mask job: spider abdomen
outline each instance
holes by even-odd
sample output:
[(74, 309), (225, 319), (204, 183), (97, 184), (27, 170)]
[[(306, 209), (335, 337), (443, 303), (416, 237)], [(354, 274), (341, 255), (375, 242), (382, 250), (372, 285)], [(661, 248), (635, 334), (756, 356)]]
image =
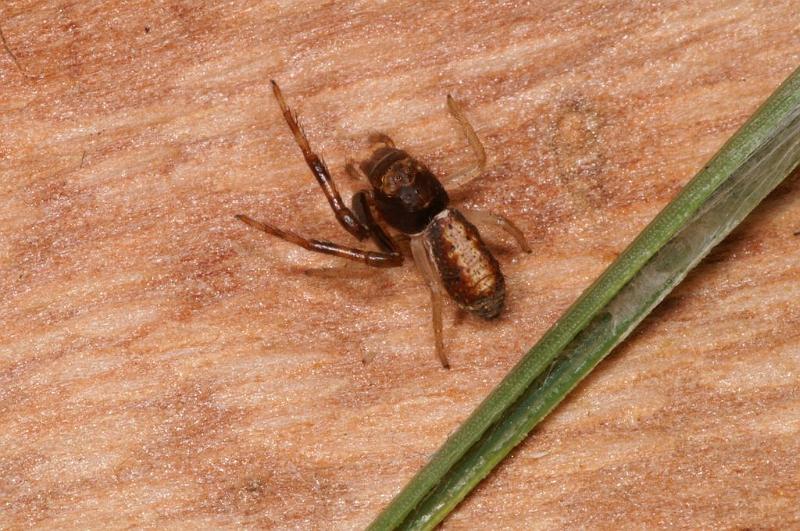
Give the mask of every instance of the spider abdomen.
[(505, 281), (497, 261), (483, 242), (477, 229), (455, 209), (447, 208), (435, 216), (423, 232), (426, 248), (432, 257), (443, 286), (451, 298), (461, 307), (486, 319), (497, 317), (503, 309), (505, 297)]

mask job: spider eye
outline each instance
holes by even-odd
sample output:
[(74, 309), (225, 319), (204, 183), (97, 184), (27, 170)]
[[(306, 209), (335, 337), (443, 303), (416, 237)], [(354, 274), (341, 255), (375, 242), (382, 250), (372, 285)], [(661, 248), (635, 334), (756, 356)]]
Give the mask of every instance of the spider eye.
[(408, 180), (407, 176), (400, 172), (392, 171), (384, 175), (382, 182), (384, 189), (392, 192), (397, 191), (401, 187), (408, 184)]

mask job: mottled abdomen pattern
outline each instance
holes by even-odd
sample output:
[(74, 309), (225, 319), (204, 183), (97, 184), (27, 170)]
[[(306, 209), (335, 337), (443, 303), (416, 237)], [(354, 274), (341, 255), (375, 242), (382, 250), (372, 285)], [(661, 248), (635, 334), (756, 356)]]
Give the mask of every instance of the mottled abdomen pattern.
[(428, 251), (433, 258), (444, 288), (453, 300), (463, 308), (484, 318), (489, 319), (496, 317), (503, 310), (505, 294), (505, 282), (498, 263), (481, 239), (478, 230), (456, 210), (447, 208), (435, 217), (424, 231), (423, 235)]

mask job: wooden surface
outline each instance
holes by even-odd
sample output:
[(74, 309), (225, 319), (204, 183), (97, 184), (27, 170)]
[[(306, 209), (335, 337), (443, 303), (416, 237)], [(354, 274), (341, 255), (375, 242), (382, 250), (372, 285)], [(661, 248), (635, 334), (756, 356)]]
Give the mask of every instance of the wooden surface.
[[(365, 526), (524, 352), (800, 62), (800, 15), (795, 1), (533, 2), (220, 2), (18, 1), (0, 4), (0, 170), (0, 528), (222, 528), (351, 529)], [(800, 526), (800, 237), (800, 182), (796, 177), (780, 187), (446, 522), (445, 528), (544, 529), (586, 527), (778, 528)], [(411, 266), (382, 272), (306, 252), (240, 225), (232, 216), (243, 212), (308, 235), (348, 243), (294, 145), (268, 89), (268, 79), (278, 79), (316, 148), (323, 152), (346, 198), (357, 188), (341, 171), (347, 156), (361, 156), (368, 132), (383, 130), (445, 177), (470, 160), (467, 146), (444, 107), (447, 92), (460, 99), (490, 154), (489, 171), (466, 191), (462, 204), (508, 214), (526, 231), (535, 253), (521, 256), (503, 236), (487, 231), (506, 274), (510, 296), (502, 319), (487, 323), (446, 310), (445, 338), (453, 369), (444, 372), (434, 357), (426, 288)]]

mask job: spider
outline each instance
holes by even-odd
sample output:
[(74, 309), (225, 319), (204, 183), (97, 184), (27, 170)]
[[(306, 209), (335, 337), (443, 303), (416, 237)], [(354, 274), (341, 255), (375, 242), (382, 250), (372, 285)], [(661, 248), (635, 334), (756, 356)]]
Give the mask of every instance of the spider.
[[(383, 268), (402, 266), (405, 259), (398, 242), (408, 241), (414, 263), (424, 278), (430, 291), (436, 353), (443, 367), (450, 368), (443, 344), (442, 301), (444, 291), (461, 308), (488, 320), (497, 317), (505, 305), (505, 280), (497, 261), (481, 238), (476, 225), (493, 224), (509, 233), (525, 253), (531, 251), (522, 232), (507, 218), (490, 212), (459, 210), (449, 206), (449, 197), (441, 183), (426, 166), (405, 151), (397, 148), (389, 136), (379, 133), (368, 136), (373, 149), (371, 157), (357, 166), (351, 159), (345, 167), (349, 175), (371, 185), (353, 195), (351, 209), (345, 205), (324, 162), (311, 148), (295, 114), (289, 108), (277, 83), (271, 80), (272, 89), (283, 115), (309, 167), (323, 191), (339, 223), (358, 240), (371, 238), (379, 251), (363, 250), (330, 242), (307, 238), (240, 214), (235, 217), (248, 225), (311, 251), (329, 254)], [(451, 178), (458, 188), (479, 176), (486, 167), (485, 150), (458, 103), (448, 94), (447, 107), (463, 131), (476, 158), (475, 162)], [(390, 237), (379, 220), (400, 233)]]

